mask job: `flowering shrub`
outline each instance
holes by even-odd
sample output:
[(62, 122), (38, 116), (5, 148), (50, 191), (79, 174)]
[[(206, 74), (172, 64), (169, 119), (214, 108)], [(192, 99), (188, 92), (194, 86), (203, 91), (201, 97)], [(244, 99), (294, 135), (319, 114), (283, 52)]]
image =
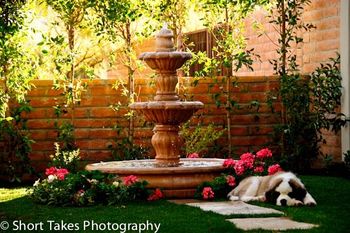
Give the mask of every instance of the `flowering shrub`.
[(245, 177), (252, 175), (270, 175), (282, 170), (278, 164), (273, 165), (270, 169), (270, 165), (272, 165), (273, 161), (272, 153), (270, 149), (265, 148), (258, 151), (255, 155), (251, 153), (245, 153), (241, 155), (239, 160), (234, 160), (230, 158), (224, 161), (223, 165), (227, 170), (228, 173), (234, 176), (239, 180), (243, 179)]
[[(30, 196), (34, 202), (50, 205), (63, 206), (85, 206), (99, 204), (116, 204), (138, 199), (145, 200), (150, 196), (146, 188), (147, 182), (145, 181), (138, 181), (137, 176), (131, 176), (127, 177), (122, 180), (117, 177), (105, 174), (98, 171), (83, 171), (76, 173), (69, 173), (67, 169), (53, 167), (46, 169), (46, 178), (35, 182)], [(159, 197), (159, 193), (155, 194)]]
[(223, 167), (226, 168), (226, 173), (216, 178), (211, 182), (205, 182), (198, 187), (195, 196), (196, 198), (205, 199), (211, 199), (215, 197), (226, 197), (227, 193), (233, 189), (239, 181), (248, 176), (255, 175), (270, 175), (274, 174), (279, 171), (283, 171), (279, 164), (273, 164), (273, 156), (271, 150), (267, 148), (265, 148), (258, 151), (255, 155), (251, 153), (245, 153), (241, 155), (239, 160), (235, 160), (231, 158), (226, 159), (223, 163)]

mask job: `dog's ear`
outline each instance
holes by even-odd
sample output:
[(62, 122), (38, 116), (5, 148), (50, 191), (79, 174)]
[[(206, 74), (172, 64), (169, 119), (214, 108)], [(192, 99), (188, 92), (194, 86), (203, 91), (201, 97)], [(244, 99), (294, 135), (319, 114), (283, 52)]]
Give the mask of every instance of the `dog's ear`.
[(283, 180), (282, 178), (278, 178), (278, 179), (273, 180), (268, 189), (265, 193), (265, 197), (266, 201), (267, 202), (271, 203), (276, 204), (277, 199), (280, 194), (281, 193), (276, 192), (276, 190), (275, 189), (281, 184)]
[(288, 194), (291, 198), (293, 198), (297, 200), (303, 201), (307, 193), (307, 192), (303, 186), (296, 180), (295, 179), (291, 179), (289, 182), (289, 184), (292, 188), (292, 192)]
[(284, 178), (279, 178), (272, 180), (272, 181), (269, 186), (268, 190), (275, 190), (277, 187), (278, 186), (282, 183), (283, 179)]

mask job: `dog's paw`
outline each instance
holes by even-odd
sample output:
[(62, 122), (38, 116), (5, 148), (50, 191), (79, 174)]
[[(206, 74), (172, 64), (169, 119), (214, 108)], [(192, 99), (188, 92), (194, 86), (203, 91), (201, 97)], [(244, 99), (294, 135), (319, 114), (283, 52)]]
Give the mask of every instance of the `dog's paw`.
[(295, 203), (292, 204), (292, 206), (301, 206), (305, 204), (301, 201), (297, 200), (293, 202)]
[(317, 205), (318, 204), (314, 201), (308, 201), (304, 203), (304, 205), (312, 207)]
[(228, 196), (228, 199), (231, 201), (236, 201), (240, 200), (239, 196)]

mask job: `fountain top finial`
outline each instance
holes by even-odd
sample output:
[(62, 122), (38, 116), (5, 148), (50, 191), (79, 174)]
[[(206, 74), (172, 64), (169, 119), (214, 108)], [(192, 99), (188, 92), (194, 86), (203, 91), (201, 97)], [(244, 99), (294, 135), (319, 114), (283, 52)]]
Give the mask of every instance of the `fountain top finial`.
[(167, 28), (167, 24), (165, 22), (162, 28), (156, 36), (156, 52), (170, 52), (175, 51), (173, 39), (173, 32)]

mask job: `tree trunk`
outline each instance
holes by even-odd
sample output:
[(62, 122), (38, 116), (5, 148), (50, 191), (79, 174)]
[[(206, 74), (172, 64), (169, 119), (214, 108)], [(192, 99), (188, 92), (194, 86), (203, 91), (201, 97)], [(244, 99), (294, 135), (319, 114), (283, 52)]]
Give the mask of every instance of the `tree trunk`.
[[(128, 98), (131, 103), (134, 102), (134, 70), (132, 67), (132, 56), (131, 58), (132, 48), (131, 34), (130, 27), (131, 25), (129, 21), (126, 25), (126, 35), (127, 55), (127, 64), (126, 64), (128, 71), (128, 87), (129, 91), (128, 94)], [(134, 118), (132, 114), (131, 113), (129, 120), (129, 126), (128, 137), (130, 142), (133, 143), (134, 131)]]

